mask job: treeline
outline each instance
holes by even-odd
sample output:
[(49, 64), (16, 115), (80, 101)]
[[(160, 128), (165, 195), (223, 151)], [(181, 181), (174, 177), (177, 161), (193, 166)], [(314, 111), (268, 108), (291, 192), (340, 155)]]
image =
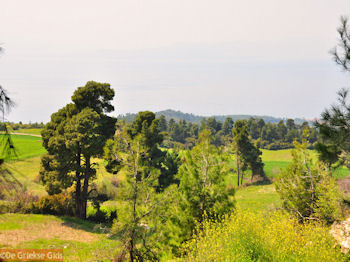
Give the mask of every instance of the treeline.
[[(205, 118), (214, 117), (217, 121), (224, 122), (226, 118), (230, 117), (233, 121), (242, 120), (249, 120), (250, 118), (263, 119), (267, 123), (277, 123), (282, 120), (287, 120), (283, 118), (274, 117), (270, 116), (246, 115), (223, 115), (203, 116), (197, 115), (190, 113), (183, 113), (183, 112), (170, 109), (159, 111), (154, 113), (158, 119), (162, 115), (168, 120), (173, 119), (177, 122), (181, 120), (198, 124)], [(129, 123), (133, 122), (137, 115), (136, 113), (128, 113), (124, 115), (119, 115), (117, 118), (120, 120), (124, 120)], [(306, 119), (296, 118), (294, 120), (296, 124), (302, 124)]]
[[(293, 141), (301, 141), (303, 137), (303, 129), (309, 129), (309, 139), (311, 149), (318, 138), (318, 133), (316, 128), (310, 125), (306, 121), (301, 124), (296, 124), (293, 119), (287, 119), (285, 123), (282, 119), (277, 123), (266, 123), (263, 119), (251, 118), (248, 121), (244, 120), (247, 124), (247, 129), (249, 136), (257, 146), (261, 148), (273, 150), (293, 148)], [(163, 114), (159, 118), (160, 131), (164, 132), (165, 138), (162, 145), (168, 148), (172, 148), (176, 143), (186, 148), (192, 148), (195, 144), (198, 138), (198, 133), (205, 129), (209, 129), (214, 138), (213, 144), (217, 146), (225, 145), (230, 135), (235, 122), (231, 117), (227, 117), (224, 122), (218, 121), (213, 117), (201, 120), (200, 124), (189, 122), (183, 120), (175, 121), (173, 118), (168, 121)]]
[(32, 122), (26, 123), (22, 123), (21, 121), (18, 123), (10, 122), (6, 124), (13, 130), (24, 129), (40, 128), (44, 128), (45, 124), (42, 122), (38, 122), (30, 123)]

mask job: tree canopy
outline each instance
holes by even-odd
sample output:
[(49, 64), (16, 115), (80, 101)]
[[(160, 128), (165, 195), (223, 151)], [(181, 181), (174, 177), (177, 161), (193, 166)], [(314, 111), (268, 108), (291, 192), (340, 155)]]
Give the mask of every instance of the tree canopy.
[(57, 112), (51, 115), (51, 121), (46, 124), (42, 132), (43, 145), (49, 152), (42, 157), (40, 176), (49, 194), (55, 194), (75, 184), (76, 217), (86, 219), (86, 205), (89, 194), (89, 183), (95, 176), (96, 172), (94, 165), (91, 161), (92, 158), (103, 154), (103, 148), (107, 139), (114, 135), (116, 119), (115, 119), (104, 114), (114, 109), (110, 102), (114, 96), (114, 90), (110, 88), (110, 84), (103, 84), (91, 81), (84, 86), (77, 89), (72, 96), (73, 103), (68, 104)]

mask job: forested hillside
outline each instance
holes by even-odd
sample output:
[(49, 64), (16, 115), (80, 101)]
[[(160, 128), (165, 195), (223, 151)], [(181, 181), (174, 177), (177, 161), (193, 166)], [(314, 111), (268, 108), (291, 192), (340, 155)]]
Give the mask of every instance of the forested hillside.
[[(263, 119), (267, 123), (277, 123), (281, 121), (281, 120), (286, 121), (286, 118), (268, 116), (250, 115), (221, 115), (205, 116), (201, 116), (190, 113), (183, 113), (183, 112), (170, 109), (166, 109), (168, 110), (164, 110), (156, 112), (155, 113), (157, 117), (163, 115), (166, 119), (168, 121), (173, 118), (177, 122), (183, 120), (197, 124), (200, 124), (201, 121), (206, 118), (216, 118), (214, 119), (223, 123), (227, 117), (232, 118), (233, 121), (240, 120), (247, 120), (251, 118), (259, 119)], [(137, 114), (127, 113), (127, 114), (118, 116), (118, 119), (124, 119), (128, 122), (132, 122)], [(296, 124), (301, 124), (305, 121), (311, 123), (311, 121), (309, 120), (298, 118), (293, 119)]]

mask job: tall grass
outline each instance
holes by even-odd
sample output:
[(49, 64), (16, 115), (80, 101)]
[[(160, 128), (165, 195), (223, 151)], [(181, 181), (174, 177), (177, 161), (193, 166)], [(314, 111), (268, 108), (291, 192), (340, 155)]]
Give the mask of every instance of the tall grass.
[(304, 225), (298, 224), (297, 220), (281, 212), (275, 212), (268, 215), (260, 213), (238, 210), (235, 214), (225, 218), (221, 224), (214, 221), (209, 221), (205, 222), (203, 231), (185, 245), (186, 256), (184, 258), (185, 261), (328, 261), (346, 261), (347, 257), (341, 253), (339, 248), (335, 246), (335, 241), (331, 236), (327, 227), (320, 225), (310, 224)]

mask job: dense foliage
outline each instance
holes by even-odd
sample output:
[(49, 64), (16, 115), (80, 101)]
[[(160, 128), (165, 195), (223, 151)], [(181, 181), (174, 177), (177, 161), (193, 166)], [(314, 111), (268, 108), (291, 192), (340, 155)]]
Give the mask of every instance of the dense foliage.
[(232, 132), (233, 137), (231, 146), (233, 152), (235, 156), (237, 170), (237, 186), (242, 185), (245, 171), (250, 168), (252, 174), (251, 181), (255, 175), (260, 180), (267, 180), (266, 176), (263, 169), (264, 165), (260, 156), (262, 154), (260, 150), (252, 143), (248, 135), (247, 128), (247, 122), (243, 120), (239, 120), (235, 122)]
[[(316, 122), (316, 126), (319, 128), (321, 140), (317, 143), (316, 148), (320, 154), (320, 159), (331, 165), (338, 161), (337, 165), (345, 164), (348, 168), (350, 165), (350, 161), (349, 157), (350, 149), (350, 138), (349, 134), (350, 122), (350, 106), (348, 102), (349, 90), (343, 88), (338, 93), (338, 103), (325, 110), (322, 114), (320, 120)], [(350, 73), (350, 29), (348, 25), (348, 21), (345, 17), (341, 17), (341, 25), (338, 29), (339, 37), (339, 43), (338, 48), (336, 47), (333, 52), (333, 56), (336, 63), (342, 67), (346, 72)], [(341, 51), (338, 51), (340, 47)]]
[(106, 146), (106, 156), (109, 161), (115, 159), (124, 175), (125, 179), (119, 190), (118, 199), (124, 203), (117, 221), (115, 221), (113, 228), (114, 233), (120, 235), (123, 243), (123, 248), (120, 253), (118, 259), (123, 259), (128, 254), (130, 261), (156, 260), (159, 256), (155, 239), (161, 237), (161, 231), (157, 229), (157, 224), (161, 222), (161, 218), (165, 211), (165, 204), (169, 198), (170, 191), (162, 193), (157, 193), (158, 181), (160, 174), (160, 164), (159, 159), (155, 156), (160, 156), (164, 155), (158, 148), (158, 144), (161, 140), (161, 137), (157, 131), (158, 125), (153, 113), (149, 112), (141, 112), (131, 127), (123, 126), (116, 133), (114, 139), (109, 141)]
[[(155, 112), (157, 118), (163, 115), (168, 122), (170, 119), (174, 119), (177, 123), (181, 120), (185, 120), (186, 122), (190, 122), (196, 124), (200, 124), (202, 120), (203, 120), (209, 117), (196, 115), (191, 113), (183, 113), (183, 112), (170, 109)], [(263, 119), (267, 123), (276, 123), (285, 119), (276, 117), (269, 116), (247, 115), (216, 115), (212, 117), (220, 122), (224, 122), (226, 118), (230, 118), (234, 121), (241, 120), (249, 120), (250, 118)], [(118, 119), (123, 119), (127, 122), (133, 122), (137, 114), (133, 113), (126, 113), (128, 114), (118, 116)], [(302, 124), (305, 120), (300, 118), (295, 118), (295, 122), (298, 124)]]
[(306, 148), (306, 143), (305, 141), (301, 144), (295, 141), (295, 149), (292, 150), (292, 163), (284, 170), (281, 173), (275, 182), (276, 190), (279, 194), (283, 203), (284, 208), (288, 211), (297, 215), (300, 220), (304, 222), (308, 220), (319, 220), (327, 223), (331, 223), (338, 220), (342, 217), (340, 204), (342, 200), (338, 187), (327, 166), (319, 162), (313, 163), (312, 159), (309, 155), (309, 153)]
[(91, 81), (83, 87), (79, 87), (74, 93), (72, 97), (73, 103), (68, 104), (56, 113), (52, 114), (50, 122), (46, 124), (42, 132), (43, 145), (48, 152), (42, 157), (41, 164), (40, 179), (44, 183), (49, 194), (56, 194), (73, 185), (75, 186), (75, 201), (76, 205), (75, 212), (76, 216), (80, 218), (86, 219), (87, 200), (91, 191), (89, 187), (91, 181), (97, 173), (91, 158), (95, 157), (102, 156), (105, 142), (109, 138), (114, 134), (116, 119), (110, 117), (104, 114), (110, 112), (114, 109), (110, 102), (114, 96), (114, 90), (110, 88), (110, 84), (103, 84)]
[(228, 187), (226, 181), (229, 174), (229, 169), (228, 165), (229, 159), (229, 155), (210, 143), (212, 138), (209, 130), (204, 130), (200, 135), (199, 143), (191, 150), (185, 152), (183, 163), (180, 168), (177, 177), (180, 183), (178, 188), (181, 200), (179, 202), (181, 212), (181, 216), (185, 219), (179, 229), (183, 232), (185, 239), (188, 239), (195, 228), (195, 221), (203, 222), (206, 217), (217, 217), (233, 211), (234, 205), (234, 199), (235, 189), (232, 187)]
[[(318, 134), (316, 128), (310, 126), (308, 122), (304, 122), (300, 125), (296, 124), (293, 119), (289, 119), (285, 122), (282, 120), (277, 123), (267, 123), (262, 119), (251, 118), (248, 120), (243, 120), (243, 121), (247, 123), (247, 131), (254, 144), (261, 148), (274, 150), (292, 148), (293, 148), (293, 140), (301, 141), (304, 128), (310, 130), (309, 140), (311, 149), (318, 138)], [(166, 147), (172, 147), (176, 144), (180, 144), (185, 148), (190, 148), (194, 146), (195, 142), (198, 138), (198, 133), (204, 129), (209, 129), (214, 139), (212, 143), (218, 146), (227, 144), (228, 136), (229, 136), (234, 125), (234, 121), (229, 117), (223, 122), (218, 121), (213, 117), (202, 119), (200, 124), (197, 124), (183, 120), (175, 121), (174, 119), (166, 120), (165, 116), (159, 116), (161, 131), (165, 132), (165, 138), (163, 144)]]

